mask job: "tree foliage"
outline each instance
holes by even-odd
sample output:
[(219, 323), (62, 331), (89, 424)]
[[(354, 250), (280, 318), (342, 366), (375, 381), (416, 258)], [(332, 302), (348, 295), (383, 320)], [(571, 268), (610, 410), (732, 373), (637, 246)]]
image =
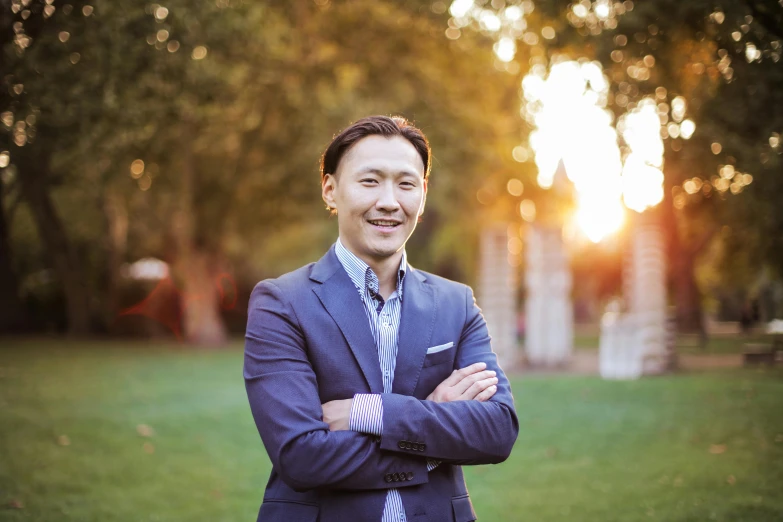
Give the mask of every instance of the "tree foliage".
[[(514, 40), (517, 52), (504, 68), (526, 71), (537, 64), (546, 66), (557, 54), (600, 61), (611, 82), (609, 106), (617, 119), (647, 96), (656, 100), (665, 138), (664, 178), (665, 198), (660, 210), (669, 240), (672, 283), (681, 325), (688, 329), (700, 327), (702, 294), (707, 288), (698, 288), (695, 270), (699, 260), (721, 273), (716, 280), (722, 288), (747, 288), (763, 267), (773, 268), (780, 277), (783, 272), (783, 259), (781, 219), (780, 135), (783, 124), (783, 105), (781, 84), (783, 45), (783, 5), (773, 0), (674, 1), (670, 0), (610, 2), (553, 0), (532, 2), (453, 1), (451, 25), (464, 33), (467, 26), (494, 38), (498, 59), (508, 60), (502, 50), (513, 48), (506, 40)], [(679, 127), (683, 116), (675, 117), (672, 105), (677, 98), (687, 103), (687, 117), (696, 123), (692, 137)], [(523, 23), (507, 24), (524, 12)], [(510, 19), (507, 10), (519, 8)], [(720, 258), (708, 258), (718, 251)]]
[(202, 306), (191, 301), (182, 305), (186, 337), (195, 342), (218, 342), (225, 336), (218, 312), (220, 274), (228, 273), (245, 288), (264, 276), (275, 275), (319, 256), (334, 238), (334, 226), (320, 201), (317, 161), (333, 133), (359, 117), (372, 113), (402, 114), (421, 126), (432, 142), (435, 164), (425, 220), (411, 250), (413, 263), (460, 278), (469, 277), (474, 256), (464, 246), (476, 232), (476, 191), (486, 175), (512, 177), (517, 167), (508, 153), (522, 130), (515, 112), (515, 78), (492, 68), (491, 55), (479, 36), (454, 43), (443, 37), (444, 18), (432, 12), (427, 2), (242, 2), (237, 0), (196, 3), (174, 0), (165, 4), (128, 5), (101, 1), (80, 3), (33, 1), (4, 3), (4, 94), (0, 109), (7, 121), (2, 147), (10, 156), (6, 187), (22, 199), (19, 225), (28, 213), (40, 237), (17, 236), (13, 246), (41, 242), (43, 255), (38, 267), (15, 264), (22, 280), (41, 268), (53, 268), (54, 281), (65, 297), (72, 332), (111, 327), (121, 302), (120, 265), (150, 254), (168, 260), (183, 296), (201, 296)]

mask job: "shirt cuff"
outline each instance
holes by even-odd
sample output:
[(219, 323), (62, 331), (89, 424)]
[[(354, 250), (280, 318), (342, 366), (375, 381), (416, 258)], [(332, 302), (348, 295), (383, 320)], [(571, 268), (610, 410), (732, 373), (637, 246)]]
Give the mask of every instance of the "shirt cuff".
[(431, 471), (435, 468), (440, 465), (441, 461), (429, 458), (427, 458), (427, 472)]
[(353, 400), (349, 416), (349, 429), (352, 431), (379, 436), (381, 436), (383, 431), (383, 406), (380, 394), (355, 394)]

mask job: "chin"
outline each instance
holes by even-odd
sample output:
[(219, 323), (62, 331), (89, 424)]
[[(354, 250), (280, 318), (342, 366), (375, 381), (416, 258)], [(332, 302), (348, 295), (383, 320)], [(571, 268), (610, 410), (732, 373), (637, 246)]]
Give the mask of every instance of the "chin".
[(367, 247), (368, 252), (375, 257), (382, 258), (390, 257), (396, 254), (403, 247), (404, 243), (395, 238), (389, 238), (385, 240), (380, 241), (376, 240), (368, 242)]
[(368, 249), (373, 257), (380, 258), (387, 258), (392, 256), (396, 254), (400, 249), (399, 247), (375, 246)]

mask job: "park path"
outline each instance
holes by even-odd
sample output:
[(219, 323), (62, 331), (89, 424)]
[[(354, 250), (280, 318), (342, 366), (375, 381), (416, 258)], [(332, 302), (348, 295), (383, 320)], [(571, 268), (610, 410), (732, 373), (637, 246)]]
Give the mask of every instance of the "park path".
[[(586, 350), (575, 350), (569, 364), (561, 368), (549, 369), (540, 369), (528, 367), (522, 364), (510, 367), (508, 373), (516, 376), (537, 375), (565, 375), (569, 374), (578, 375), (599, 375), (598, 351)], [(743, 365), (742, 354), (683, 354), (678, 356), (678, 371), (699, 371), (717, 369), (738, 368)]]

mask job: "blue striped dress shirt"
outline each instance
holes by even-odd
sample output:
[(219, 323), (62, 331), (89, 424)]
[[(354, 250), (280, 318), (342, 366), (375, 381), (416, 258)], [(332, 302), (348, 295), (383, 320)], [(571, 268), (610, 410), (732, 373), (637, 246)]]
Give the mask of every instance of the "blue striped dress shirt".
[[(385, 301), (380, 294), (378, 277), (367, 264), (344, 247), (338, 238), (335, 247), (335, 252), (340, 262), (358, 291), (368, 318), (378, 354), (379, 362), (382, 374), (384, 393), (391, 393), (395, 370), (398, 346), (398, 337), (401, 314), (401, 303), (403, 296), (403, 284), (407, 266), (405, 250), (403, 253), (398, 273), (396, 290)], [(381, 436), (383, 429), (383, 408), (380, 394), (355, 394), (350, 413), (349, 428), (354, 431)], [(406, 518), (401, 496), (397, 489), (390, 489), (387, 494), (381, 522), (405, 522)], [(428, 459), (428, 471), (433, 469), (440, 463)]]

